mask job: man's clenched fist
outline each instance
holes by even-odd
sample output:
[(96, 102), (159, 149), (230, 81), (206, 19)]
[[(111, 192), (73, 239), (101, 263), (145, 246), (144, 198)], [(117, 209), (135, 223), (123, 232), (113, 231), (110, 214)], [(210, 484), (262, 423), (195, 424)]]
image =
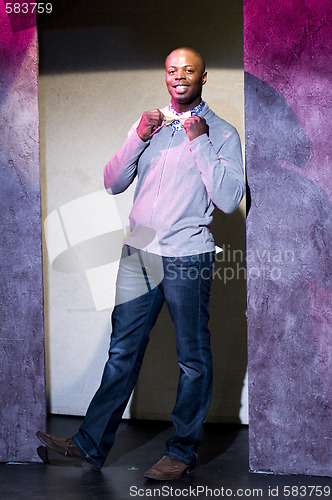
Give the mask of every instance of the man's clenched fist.
[(191, 141), (199, 136), (204, 134), (208, 134), (208, 126), (206, 123), (205, 119), (196, 115), (193, 115), (187, 119), (183, 125), (189, 139)]
[(163, 121), (164, 117), (163, 113), (158, 109), (148, 111), (144, 112), (137, 128), (137, 132), (139, 136), (143, 141), (147, 141), (156, 129), (161, 126)]

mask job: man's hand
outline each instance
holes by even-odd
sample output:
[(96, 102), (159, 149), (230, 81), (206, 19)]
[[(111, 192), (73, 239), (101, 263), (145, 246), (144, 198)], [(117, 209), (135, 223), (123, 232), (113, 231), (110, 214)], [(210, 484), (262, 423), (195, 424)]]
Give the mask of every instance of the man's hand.
[(205, 119), (196, 115), (193, 115), (187, 119), (183, 125), (189, 139), (191, 141), (203, 134), (208, 134), (208, 126), (206, 123)]
[(137, 132), (139, 136), (143, 141), (147, 141), (156, 129), (161, 126), (163, 121), (164, 117), (163, 113), (158, 109), (153, 110), (144, 112), (137, 128)]

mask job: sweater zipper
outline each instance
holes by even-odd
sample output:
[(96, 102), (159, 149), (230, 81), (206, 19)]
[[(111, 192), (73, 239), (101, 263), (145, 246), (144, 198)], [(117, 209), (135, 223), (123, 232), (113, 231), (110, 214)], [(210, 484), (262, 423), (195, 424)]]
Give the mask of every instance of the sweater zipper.
[(158, 184), (154, 202), (153, 208), (151, 212), (150, 222), (150, 226), (152, 229), (152, 221), (155, 210), (156, 209), (157, 201), (159, 197), (161, 185), (162, 180), (166, 161), (167, 160), (168, 152), (172, 143), (175, 133), (175, 131), (172, 131), (172, 134), (169, 141), (165, 156), (163, 161), (161, 170)]

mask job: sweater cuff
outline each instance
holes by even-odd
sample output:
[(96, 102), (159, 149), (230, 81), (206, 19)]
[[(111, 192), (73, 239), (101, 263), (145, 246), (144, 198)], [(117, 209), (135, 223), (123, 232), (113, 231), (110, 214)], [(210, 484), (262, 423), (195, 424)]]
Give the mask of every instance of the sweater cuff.
[(189, 142), (189, 149), (194, 153), (200, 149), (202, 147), (207, 144), (211, 144), (210, 140), (207, 134), (206, 133), (201, 135)]

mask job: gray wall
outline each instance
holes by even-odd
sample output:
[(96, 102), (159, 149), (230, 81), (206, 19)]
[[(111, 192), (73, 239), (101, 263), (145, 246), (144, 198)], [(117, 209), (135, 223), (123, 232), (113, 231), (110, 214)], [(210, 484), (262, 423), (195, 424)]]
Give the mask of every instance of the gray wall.
[(303, 4), (302, 0), (273, 3), (273, 9), (265, 9), (266, 0), (245, 0), (245, 65), (247, 73), (245, 78), (247, 171), (251, 200), (247, 223), (248, 267), (248, 304), (250, 444), (250, 466), (253, 471), (267, 471), (331, 476), (332, 402), (331, 382), (332, 378), (331, 304), (332, 300), (332, 249), (331, 117), (331, 4), (324, 1)]
[[(131, 195), (103, 198), (103, 165), (122, 144), (130, 127), (144, 110), (168, 105), (169, 99), (164, 83), (163, 59), (174, 47), (186, 45), (195, 47), (206, 56), (208, 79), (203, 96), (214, 111), (235, 125), (243, 138), (243, 84), (242, 1), (202, 1), (174, 3), (149, 1), (143, 3), (128, 1), (112, 7), (111, 2), (74, 2), (40, 27), (40, 99), (43, 217), (46, 222), (44, 249), (45, 253), (45, 299), (49, 409), (55, 413), (83, 414), (99, 382), (109, 343), (109, 322), (120, 238), (125, 226)], [(224, 257), (219, 256), (213, 288), (211, 311), (211, 323), (215, 376), (214, 393), (208, 420), (213, 421), (247, 422), (246, 390), (244, 384), (246, 369), (246, 321), (244, 204), (235, 214), (226, 217), (216, 210), (213, 230), (217, 244), (225, 249)], [(178, 374), (173, 329), (167, 311), (163, 310), (152, 336), (128, 415), (139, 418), (169, 419), (172, 406), (175, 400)], [(114, 234), (111, 263), (94, 254), (90, 266), (82, 261), (82, 254), (90, 243), (95, 250), (101, 235)]]
[(42, 267), (39, 149), (38, 86), (38, 52), (36, 40), (36, 30), (31, 22), (18, 26), (10, 23), (5, 11), (4, 2), (0, 3), (0, 101), (1, 111), (0, 134), (1, 139), (0, 154), (0, 182), (1, 186), (0, 209), (1, 242), (0, 255), (1, 282), (0, 297), (0, 340), (1, 352), (0, 375), (1, 382), (0, 399), (0, 461), (38, 461), (36, 430), (46, 428), (44, 356), (43, 302)]

